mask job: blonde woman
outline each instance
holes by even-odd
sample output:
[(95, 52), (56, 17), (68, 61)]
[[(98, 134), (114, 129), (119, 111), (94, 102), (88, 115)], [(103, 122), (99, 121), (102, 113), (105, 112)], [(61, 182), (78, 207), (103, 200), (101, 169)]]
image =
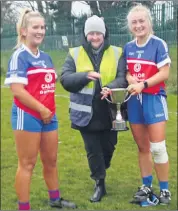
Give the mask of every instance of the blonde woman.
[(154, 35), (153, 34), (151, 14), (149, 9), (141, 5), (137, 5), (131, 9), (127, 16), (129, 28), (135, 39), (125, 45), (124, 52), (128, 68), (127, 78), (129, 85), (128, 89), (132, 96), (128, 103), (128, 117), (134, 139), (138, 147), (138, 151), (139, 165), (143, 184), (139, 189), (134, 196), (134, 199), (139, 202), (147, 199), (152, 190), (152, 157), (153, 159), (155, 168), (158, 180), (159, 180), (160, 192), (159, 200), (160, 204), (169, 204), (171, 197), (168, 184), (168, 179), (169, 165), (168, 156), (166, 148), (166, 137), (165, 133), (166, 127), (166, 123), (168, 119), (168, 115), (166, 99), (165, 82), (169, 76), (169, 68), (171, 61), (168, 52), (168, 48), (166, 42)]
[(74, 204), (60, 198), (60, 194), (58, 181), (57, 168), (58, 134), (58, 121), (56, 116), (55, 95), (54, 97), (55, 89), (56, 73), (50, 56), (38, 49), (44, 38), (45, 34), (45, 23), (44, 19), (39, 12), (25, 9), (21, 15), (17, 24), (17, 29), (18, 39), (15, 52), (11, 56), (8, 66), (8, 70), (5, 81), (5, 84), (10, 85), (11, 91), (14, 99), (11, 118), (15, 139), (18, 161), (18, 167), (15, 180), (15, 187), (18, 199), (18, 210), (30, 210), (31, 206), (29, 201), (30, 195), (30, 183), (33, 170), (37, 160), (38, 152), (40, 152), (40, 156), (43, 166), (43, 174), (48, 190), (50, 202), (49, 203), (51, 207), (56, 207), (60, 208), (64, 206), (74, 208)]

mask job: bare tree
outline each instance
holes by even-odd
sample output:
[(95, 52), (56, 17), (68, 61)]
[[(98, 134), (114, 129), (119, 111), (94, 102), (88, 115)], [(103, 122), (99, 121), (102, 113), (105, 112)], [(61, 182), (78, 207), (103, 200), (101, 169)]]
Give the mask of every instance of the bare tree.
[(5, 20), (11, 20), (12, 18), (12, 11), (13, 13), (12, 6), (13, 2), (9, 1), (1, 1), (1, 25), (3, 25)]

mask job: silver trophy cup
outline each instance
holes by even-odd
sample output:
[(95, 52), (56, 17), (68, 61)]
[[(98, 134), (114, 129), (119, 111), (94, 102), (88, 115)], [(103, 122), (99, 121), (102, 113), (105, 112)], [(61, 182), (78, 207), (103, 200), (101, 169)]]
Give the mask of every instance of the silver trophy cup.
[(127, 89), (123, 88), (117, 88), (115, 89), (111, 89), (111, 101), (109, 101), (108, 99), (106, 100), (113, 104), (116, 104), (117, 108), (117, 111), (115, 119), (112, 123), (112, 130), (119, 131), (126, 131), (128, 130), (127, 123), (123, 118), (120, 111), (120, 107), (122, 102), (124, 102), (127, 94)]

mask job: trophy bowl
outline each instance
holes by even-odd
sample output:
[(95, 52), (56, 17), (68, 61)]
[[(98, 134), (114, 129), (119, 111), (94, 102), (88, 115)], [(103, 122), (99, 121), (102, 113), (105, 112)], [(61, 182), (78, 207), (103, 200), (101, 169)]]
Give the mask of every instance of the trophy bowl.
[(127, 94), (127, 89), (125, 88), (118, 88), (114, 89), (111, 89), (111, 93), (110, 98), (111, 96), (111, 102), (112, 104), (116, 104), (117, 106), (117, 111), (115, 119), (112, 123), (112, 130), (119, 131), (126, 131), (128, 130), (127, 123), (123, 118), (120, 110), (121, 103), (124, 102)]
[(111, 89), (111, 100), (113, 104), (121, 104), (124, 100), (126, 96), (127, 92), (127, 89), (125, 88), (114, 88), (116, 89)]

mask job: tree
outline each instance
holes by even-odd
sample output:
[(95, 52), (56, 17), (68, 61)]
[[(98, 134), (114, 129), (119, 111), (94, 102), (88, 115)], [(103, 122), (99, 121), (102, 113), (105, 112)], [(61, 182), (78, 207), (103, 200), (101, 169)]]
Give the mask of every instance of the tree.
[(11, 20), (12, 21), (15, 19), (11, 17), (14, 15), (14, 14), (12, 6), (13, 2), (9, 1), (1, 1), (1, 25), (3, 25), (5, 20), (8, 21), (10, 21), (12, 24)]
[(156, 0), (142, 1), (144, 0), (127, 0), (125, 1), (119, 0), (115, 1), (86, 1), (86, 2), (90, 7), (92, 11), (92, 13), (97, 15), (98, 14), (103, 15), (103, 13), (107, 10), (111, 8), (116, 8), (114, 9), (121, 8), (129, 9), (130, 7), (140, 3), (149, 7), (150, 8), (152, 8), (153, 7)]
[(4, 37), (9, 37), (15, 35), (16, 35), (16, 24), (15, 24), (17, 20), (17, 14), (16, 16), (17, 12), (16, 8), (13, 3), (14, 2), (8, 1), (1, 1), (1, 36)]
[(72, 34), (72, 29), (73, 29), (72, 25), (73, 21), (73, 18), (71, 13), (72, 3), (71, 1), (50, 1), (49, 5), (49, 9), (52, 10), (53, 10), (52, 19), (56, 27), (54, 28), (55, 32), (55, 33), (63, 35), (64, 34)]

